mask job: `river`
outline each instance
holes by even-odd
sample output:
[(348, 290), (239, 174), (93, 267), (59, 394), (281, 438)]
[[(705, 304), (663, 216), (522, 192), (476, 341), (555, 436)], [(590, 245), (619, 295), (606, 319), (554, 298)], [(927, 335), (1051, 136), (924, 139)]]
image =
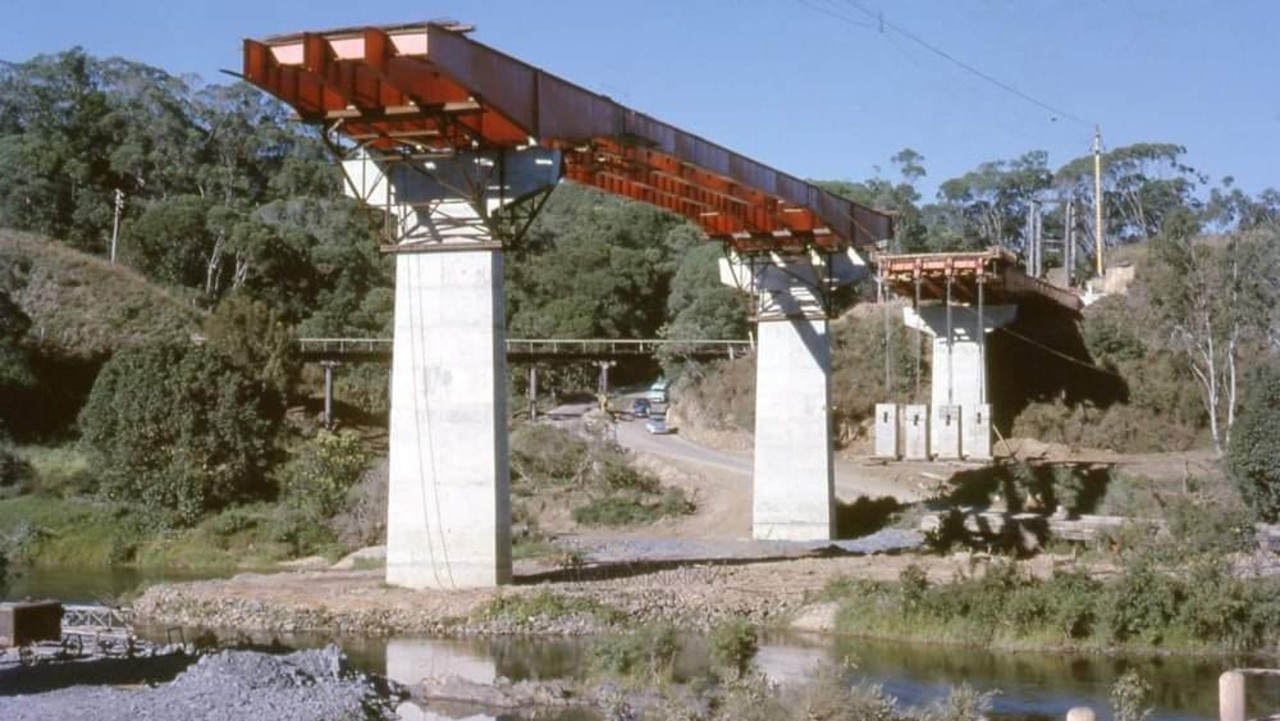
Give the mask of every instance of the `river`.
[[(1186, 721), (1217, 718), (1217, 676), (1226, 669), (1251, 664), (1247, 660), (1208, 656), (1156, 656), (1139, 658), (1028, 652), (998, 653), (951, 646), (919, 645), (791, 634), (768, 634), (763, 640), (755, 663), (780, 684), (802, 680), (812, 666), (853, 660), (853, 678), (879, 684), (904, 706), (925, 705), (945, 697), (953, 686), (966, 682), (977, 689), (998, 691), (993, 700), (993, 717), (1003, 719), (1063, 719), (1068, 709), (1082, 704), (1094, 708), (1100, 721), (1111, 719), (1108, 696), (1113, 681), (1132, 667), (1153, 686), (1154, 721)], [(587, 640), (500, 638), (441, 639), (406, 637), (380, 638), (331, 638), (312, 634), (277, 638), (288, 647), (313, 647), (337, 640), (358, 667), (408, 684), (434, 674), (454, 673), (475, 681), (488, 683), (501, 676), (514, 680), (571, 677), (581, 674), (587, 661)], [(91, 602), (117, 598), (141, 584), (194, 578), (194, 574), (117, 571), (36, 570), (13, 578), (4, 598), (55, 597), (67, 602)], [(1250, 716), (1266, 716), (1280, 706), (1280, 683), (1251, 679), (1249, 688)], [(692, 668), (702, 662), (695, 652), (685, 653), (684, 666)], [(144, 634), (163, 641), (167, 629), (143, 629)], [(576, 714), (560, 716), (565, 721), (587, 717)]]

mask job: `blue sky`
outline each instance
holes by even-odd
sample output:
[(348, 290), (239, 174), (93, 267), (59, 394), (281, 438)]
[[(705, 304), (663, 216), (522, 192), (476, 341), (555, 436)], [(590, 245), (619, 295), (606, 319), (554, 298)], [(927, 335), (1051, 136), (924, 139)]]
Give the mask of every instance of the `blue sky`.
[[(889, 156), (907, 146), (923, 154), (929, 175), (922, 187), (930, 198), (938, 183), (988, 160), (1012, 158), (1034, 148), (1048, 150), (1053, 168), (1088, 151), (1094, 123), (1100, 123), (1108, 147), (1148, 140), (1187, 145), (1190, 163), (1217, 180), (1231, 174), (1248, 193), (1280, 185), (1280, 2), (1269, 0), (897, 0), (636, 0), (632, 2), (473, 0), (334, 2), (330, 0), (228, 0), (193, 3), (132, 0), (13, 2), (0, 26), (0, 59), (14, 61), (79, 45), (100, 56), (119, 55), (213, 82), (227, 82), (219, 68), (240, 69), (240, 38), (351, 25), (395, 23), (447, 17), (477, 25), (475, 38), (601, 93), (798, 176), (862, 180), (877, 170), (892, 178)], [(899, 27), (1082, 123), (1045, 109), (986, 83), (891, 29)]]

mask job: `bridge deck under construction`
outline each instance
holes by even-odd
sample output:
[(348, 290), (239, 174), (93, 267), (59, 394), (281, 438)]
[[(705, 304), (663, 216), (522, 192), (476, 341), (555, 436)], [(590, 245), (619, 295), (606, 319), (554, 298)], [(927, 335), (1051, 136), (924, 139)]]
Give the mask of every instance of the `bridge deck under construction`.
[(435, 22), (311, 32), (244, 41), (244, 78), (290, 104), (304, 122), (322, 124), (371, 153), (389, 156), (422, 156), (473, 149), (542, 147), (561, 151), (564, 178), (668, 209), (699, 224), (707, 234), (743, 252), (803, 250), (812, 247), (834, 250), (867, 246), (891, 236), (890, 218), (576, 85), (468, 38), (471, 27)]
[(1070, 290), (1027, 275), (1010, 251), (994, 248), (985, 251), (912, 254), (880, 254), (874, 257), (881, 281), (891, 291), (904, 298), (926, 301), (947, 301), (949, 280), (951, 285), (950, 300), (957, 303), (977, 303), (979, 283), (982, 287), (985, 303), (1015, 303), (1028, 300), (1046, 300), (1077, 314), (1084, 308), (1082, 298)]

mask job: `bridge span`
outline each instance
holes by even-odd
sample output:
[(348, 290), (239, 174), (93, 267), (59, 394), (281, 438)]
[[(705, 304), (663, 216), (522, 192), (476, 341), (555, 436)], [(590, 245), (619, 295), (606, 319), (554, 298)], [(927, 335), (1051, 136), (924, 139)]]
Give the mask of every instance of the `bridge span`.
[[(571, 83), (472, 39), (470, 26), (431, 22), (299, 33), (244, 41), (244, 78), (292, 106), (301, 121), (315, 124), (342, 165), (347, 194), (384, 213), (386, 250), (396, 256), (396, 286), (390, 446), (387, 582), (398, 586), (449, 588), (501, 584), (511, 578), (510, 502), (507, 445), (504, 249), (518, 242), (558, 181), (570, 180), (667, 209), (696, 223), (731, 256), (732, 283), (753, 294), (757, 322), (757, 417), (768, 422), (756, 438), (753, 490), (753, 537), (821, 541), (834, 536), (834, 499), (830, 419), (830, 353), (827, 325), (832, 291), (867, 274), (858, 251), (891, 237), (891, 218)], [(797, 120), (824, 117), (819, 108), (797, 113)]]

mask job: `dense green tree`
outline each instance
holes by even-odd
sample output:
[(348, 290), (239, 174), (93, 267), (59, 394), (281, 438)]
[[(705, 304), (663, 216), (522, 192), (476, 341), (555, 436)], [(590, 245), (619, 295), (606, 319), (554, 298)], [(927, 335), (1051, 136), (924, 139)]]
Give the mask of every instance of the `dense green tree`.
[(279, 409), (269, 408), (259, 384), (218, 353), (196, 346), (150, 346), (118, 352), (104, 367), (79, 418), (83, 441), (101, 475), (102, 491), (108, 498), (142, 504), (154, 525), (191, 524), (206, 513), (240, 500), (265, 495), (270, 491), (266, 479), (272, 459)]
[(1168, 349), (1183, 359), (1200, 388), (1215, 449), (1220, 452), (1229, 444), (1238, 402), (1237, 391), (1247, 358), (1252, 357), (1266, 341), (1280, 293), (1273, 278), (1280, 276), (1280, 249), (1275, 232), (1235, 234), (1219, 239), (1206, 239), (1195, 234), (1199, 227), (1189, 211), (1182, 209), (1165, 219), (1164, 232), (1150, 243), (1148, 262), (1135, 290), (1142, 294), (1149, 312), (1142, 325), (1151, 338), (1150, 346)]
[(243, 296), (233, 295), (224, 299), (205, 322), (204, 333), (208, 346), (223, 355), (248, 376), (256, 379), (262, 393), (274, 395), (280, 406), (289, 399), (301, 370), (301, 360), (294, 330), (282, 320), (280, 313), (261, 302)]
[(1228, 471), (1230, 478), (1245, 500), (1261, 519), (1273, 523), (1280, 519), (1280, 369), (1270, 366), (1261, 370), (1250, 382), (1228, 453)]
[(1050, 187), (1052, 176), (1048, 168), (1046, 151), (1029, 151), (1016, 159), (983, 162), (978, 168), (963, 175), (943, 182), (939, 190), (939, 202), (954, 209), (952, 213), (935, 213), (933, 220), (949, 220), (960, 223), (959, 227), (930, 228), (931, 234), (936, 230), (943, 242), (930, 242), (931, 246), (949, 245), (958, 238), (965, 249), (992, 246), (1020, 249), (1025, 241), (1023, 234), (1029, 205), (1038, 194)]
[(508, 316), (511, 335), (527, 337), (618, 338), (653, 337), (666, 320), (666, 306), (672, 275), (687, 249), (701, 237), (678, 217), (643, 204), (628, 202), (577, 186), (560, 186), (524, 245), (508, 261)]
[(893, 252), (919, 252), (926, 249), (926, 229), (919, 205), (920, 195), (914, 185), (927, 174), (924, 165), (924, 157), (910, 148), (904, 148), (889, 159), (898, 170), (901, 180), (896, 183), (878, 176), (859, 182), (847, 181), (820, 181), (816, 184), (830, 192), (866, 206), (892, 214), (894, 221), (894, 235), (889, 249)]
[[(1126, 241), (1147, 239), (1162, 233), (1165, 219), (1178, 209), (1199, 209), (1193, 192), (1208, 179), (1183, 161), (1186, 151), (1185, 146), (1169, 143), (1147, 143), (1143, 142), (1116, 148), (1103, 153), (1103, 179), (1106, 237)], [(1093, 205), (1094, 187), (1094, 157), (1087, 154), (1068, 162), (1054, 174), (1055, 185), (1077, 201), (1079, 207), (1086, 210), (1081, 217), (1090, 229), (1094, 221)]]
[(5, 291), (0, 289), (0, 436), (4, 435), (6, 428), (20, 420), (20, 404), (15, 400), (21, 391), (31, 385), (34, 379), (28, 364), (27, 352), (23, 346), (23, 341), (31, 322)]

